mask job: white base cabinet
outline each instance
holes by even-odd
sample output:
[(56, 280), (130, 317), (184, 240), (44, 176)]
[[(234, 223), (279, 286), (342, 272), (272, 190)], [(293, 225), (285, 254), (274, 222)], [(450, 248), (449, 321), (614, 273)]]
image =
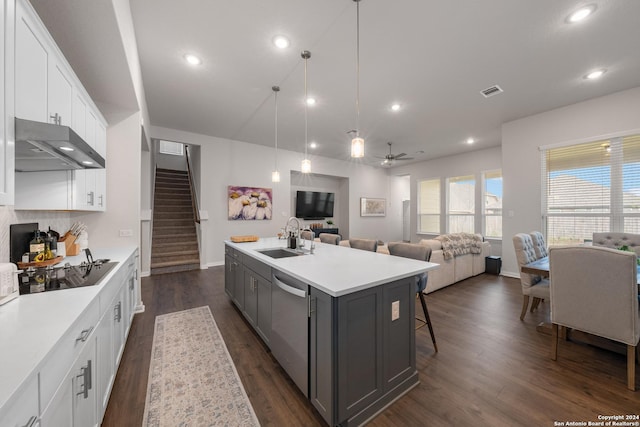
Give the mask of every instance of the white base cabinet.
[(38, 393), (38, 377), (34, 376), (24, 384), (13, 406), (2, 415), (2, 425), (9, 427), (39, 426)]
[(136, 290), (138, 249), (117, 267), (113, 275), (64, 335), (60, 339), (32, 375), (23, 383), (7, 405), (0, 407), (0, 426), (5, 427), (88, 427), (101, 425), (131, 324)]

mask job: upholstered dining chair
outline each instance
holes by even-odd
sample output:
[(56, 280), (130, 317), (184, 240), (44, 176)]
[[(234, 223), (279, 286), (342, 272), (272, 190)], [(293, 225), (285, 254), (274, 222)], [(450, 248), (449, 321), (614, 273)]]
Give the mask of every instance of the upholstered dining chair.
[(558, 345), (558, 326), (575, 329), (622, 343), (627, 345), (627, 387), (631, 390), (635, 390), (635, 360), (638, 343), (640, 339), (640, 313), (638, 309), (638, 298), (636, 254), (603, 247), (585, 246), (550, 247), (550, 263), (551, 285), (552, 359), (557, 361)]
[(533, 231), (529, 233), (532, 239), (534, 249), (537, 259), (539, 259), (548, 256), (548, 251), (546, 243), (544, 238), (541, 232), (537, 231)]
[(300, 232), (300, 238), (304, 239), (305, 240), (313, 240), (315, 237), (315, 233), (312, 231), (308, 229), (305, 229)]
[[(534, 297), (531, 307), (531, 313), (537, 308), (541, 300), (550, 298), (549, 283), (549, 279), (544, 279), (537, 275), (528, 274), (520, 271), (520, 275), (523, 298), (523, 304), (520, 317), (520, 320), (524, 320), (529, 303), (530, 297)], [(519, 268), (538, 259), (535, 252), (533, 240), (529, 234), (519, 233), (513, 237), (513, 243), (518, 263)]]
[(378, 244), (377, 240), (369, 239), (354, 238), (350, 238), (349, 241), (350, 247), (352, 248), (376, 252)]
[[(391, 242), (387, 244), (390, 256), (397, 256), (429, 262), (432, 250), (429, 246), (424, 245), (399, 242)], [(435, 350), (437, 352), (438, 350), (434, 333), (423, 292), (426, 287), (428, 277), (427, 273), (423, 273), (422, 275), (417, 277), (416, 286), (416, 292), (420, 300), (423, 310), (425, 321), (417, 317), (415, 318), (422, 323), (415, 329), (419, 329), (427, 324)]]
[(326, 243), (336, 245), (338, 245), (341, 239), (340, 235), (336, 234), (328, 233), (319, 233), (319, 238), (322, 243)]

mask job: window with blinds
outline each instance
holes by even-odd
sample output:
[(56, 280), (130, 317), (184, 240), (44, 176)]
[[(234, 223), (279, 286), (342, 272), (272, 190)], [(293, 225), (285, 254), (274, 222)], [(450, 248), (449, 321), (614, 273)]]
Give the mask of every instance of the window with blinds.
[(159, 152), (162, 154), (174, 155), (179, 156), (184, 156), (184, 144), (176, 142), (170, 141), (160, 140)]
[(447, 208), (447, 232), (452, 233), (465, 232), (474, 233), (475, 225), (475, 178), (472, 174), (467, 176), (452, 177), (447, 179), (447, 199), (448, 203)]
[(483, 172), (483, 180), (484, 184), (483, 193), (483, 200), (484, 204), (482, 213), (483, 217), (483, 234), (487, 237), (502, 238), (502, 217), (503, 183), (501, 170)]
[(418, 181), (418, 233), (427, 233), (440, 234), (440, 220), (441, 200), (440, 195), (441, 179), (436, 179)]
[(543, 204), (543, 214), (546, 225), (548, 244), (566, 244), (582, 242), (586, 239), (592, 239), (593, 232), (619, 232), (640, 233), (640, 134), (563, 147), (542, 150)]

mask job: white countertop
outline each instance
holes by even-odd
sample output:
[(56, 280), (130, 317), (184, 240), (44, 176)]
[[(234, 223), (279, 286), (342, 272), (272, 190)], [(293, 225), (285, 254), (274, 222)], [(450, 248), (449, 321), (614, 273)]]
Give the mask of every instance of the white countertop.
[[(11, 397), (34, 371), (38, 370), (40, 365), (57, 343), (92, 301), (98, 296), (105, 284), (123, 265), (122, 261), (126, 260), (135, 250), (135, 247), (96, 249), (92, 251), (94, 259), (106, 258), (120, 262), (102, 278), (98, 285), (33, 294), (21, 295), (14, 300), (0, 306), (0, 409), (4, 406)], [(67, 257), (63, 261), (75, 266), (86, 259), (83, 251), (80, 256)]]
[[(369, 288), (403, 278), (412, 276), (438, 268), (438, 264), (372, 252), (316, 242), (316, 248), (313, 254), (277, 259), (273, 258), (256, 251), (273, 248), (286, 248), (287, 241), (273, 238), (261, 238), (256, 242), (236, 243), (225, 241), (228, 245), (245, 254), (263, 262), (304, 282), (332, 296), (337, 297)], [(309, 249), (309, 242), (305, 242), (305, 249)]]

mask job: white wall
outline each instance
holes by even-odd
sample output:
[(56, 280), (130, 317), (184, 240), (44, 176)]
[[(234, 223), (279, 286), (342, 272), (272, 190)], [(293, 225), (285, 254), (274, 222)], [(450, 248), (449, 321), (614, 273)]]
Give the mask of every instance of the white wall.
[[(283, 150), (278, 151), (278, 162), (281, 178), (281, 183), (271, 183), (271, 177), (275, 151), (269, 147), (153, 126), (150, 133), (153, 138), (177, 141), (200, 146), (202, 167), (201, 176), (201, 208), (209, 212), (207, 244), (206, 250), (208, 266), (224, 262), (223, 241), (233, 235), (255, 234), (261, 236), (275, 236), (295, 210), (291, 195), (291, 171), (299, 171), (302, 154)], [(357, 163), (314, 156), (312, 160), (312, 172), (316, 174), (349, 178), (349, 210), (349, 235), (387, 240), (401, 240), (401, 231), (388, 230), (386, 217), (359, 217), (360, 197), (377, 197), (388, 198), (389, 185), (386, 170), (361, 165)], [(273, 189), (273, 219), (269, 221), (228, 221), (227, 185), (266, 187)]]
[[(186, 171), (187, 169), (186, 159), (185, 155), (180, 156), (176, 155), (171, 155), (160, 153), (159, 150), (156, 154), (156, 163), (158, 168), (174, 170)], [(153, 144), (156, 145), (156, 150), (159, 144)]]
[(503, 210), (503, 233), (505, 240), (503, 251), (503, 274), (519, 277), (519, 273), (511, 239), (516, 233), (542, 229), (540, 155), (539, 147), (572, 141), (578, 142), (596, 140), (605, 135), (630, 132), (640, 130), (640, 87), (598, 98), (506, 123), (502, 126), (502, 164), (504, 192)]
[(411, 177), (408, 175), (404, 175), (398, 176), (393, 168), (388, 171), (389, 175), (389, 197), (387, 205), (388, 228), (401, 236), (396, 240), (402, 240), (403, 222), (403, 200), (411, 200)]
[[(141, 69), (138, 52), (130, 5), (130, 0), (112, 0), (116, 17), (124, 48), (127, 61), (133, 84), (136, 97), (138, 102), (139, 110), (141, 112), (139, 125), (146, 127), (150, 127), (150, 122), (143, 83)], [(150, 146), (150, 140), (149, 135), (145, 132), (144, 137), (147, 150)]]
[[(110, 247), (126, 245), (133, 246), (140, 246), (141, 178), (140, 168), (141, 162), (140, 142), (141, 138), (140, 113), (136, 112), (117, 124), (112, 124), (107, 130), (107, 208), (105, 212), (89, 213), (84, 212), (72, 213), (72, 220), (81, 221), (88, 225), (89, 241), (89, 247)], [(132, 230), (132, 236), (123, 238), (119, 236), (119, 230)]]
[[(415, 243), (424, 238), (429, 238), (433, 235), (417, 234), (417, 182), (425, 179), (438, 178), (444, 179), (457, 176), (475, 174), (477, 179), (476, 185), (479, 185), (479, 176), (483, 172), (502, 168), (502, 159), (500, 146), (487, 149), (475, 151), (459, 155), (446, 157), (408, 165), (392, 169), (389, 172), (395, 175), (410, 175), (411, 225), (411, 241)], [(491, 240), (492, 253), (500, 255), (501, 240)], [(476, 220), (476, 228), (479, 232), (480, 220)]]

